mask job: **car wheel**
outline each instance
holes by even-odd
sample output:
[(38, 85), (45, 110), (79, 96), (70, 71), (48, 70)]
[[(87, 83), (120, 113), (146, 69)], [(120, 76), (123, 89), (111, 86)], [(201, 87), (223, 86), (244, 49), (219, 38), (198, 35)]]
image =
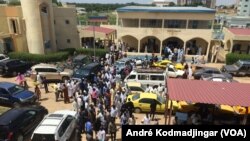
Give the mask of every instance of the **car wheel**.
[(21, 134), (23, 133), (19, 133), (17, 136), (16, 140), (19, 141), (23, 141), (24, 139), (23, 135)]
[(139, 108), (135, 108), (134, 111), (136, 113), (141, 113), (141, 109)]

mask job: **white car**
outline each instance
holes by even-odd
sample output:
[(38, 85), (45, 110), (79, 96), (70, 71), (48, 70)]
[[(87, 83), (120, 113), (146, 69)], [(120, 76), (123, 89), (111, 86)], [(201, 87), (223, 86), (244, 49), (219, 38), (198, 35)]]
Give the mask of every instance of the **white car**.
[(9, 59), (9, 57), (3, 54), (0, 54), (0, 62), (4, 61)]
[(76, 117), (77, 113), (75, 111), (65, 110), (60, 110), (62, 111), (57, 111), (51, 114), (48, 114), (40, 123), (36, 128), (33, 133), (31, 137), (31, 141), (68, 141), (70, 138), (76, 127)]

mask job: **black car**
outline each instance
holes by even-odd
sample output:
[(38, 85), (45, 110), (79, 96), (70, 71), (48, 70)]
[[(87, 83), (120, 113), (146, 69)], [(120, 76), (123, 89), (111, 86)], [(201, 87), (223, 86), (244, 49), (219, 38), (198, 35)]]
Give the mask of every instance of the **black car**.
[(27, 134), (33, 132), (33, 131), (36, 127), (42, 120), (44, 117), (44, 116), (48, 114), (48, 110), (45, 107), (41, 106), (34, 106), (30, 107), (26, 107), (14, 108), (7, 111), (0, 116), (0, 141), (22, 141)]
[(227, 73), (222, 73), (219, 69), (215, 68), (206, 67), (199, 69), (195, 71), (193, 75), (194, 77), (194, 79), (200, 79), (202, 75), (213, 74), (221, 74), (230, 79), (232, 79), (232, 75), (231, 75)]
[(88, 56), (84, 55), (80, 55), (82, 54), (78, 55), (77, 56), (73, 58), (73, 63), (72, 61), (73, 67), (74, 68), (79, 68), (84, 66), (90, 63), (91, 61), (91, 60)]
[(29, 68), (30, 70), (31, 64), (24, 61), (23, 61), (16, 59), (10, 59), (8, 60), (7, 60), (0, 62), (0, 75), (10, 75), (15, 76), (19, 73), (25, 73)]
[(96, 74), (102, 70), (102, 65), (98, 63), (91, 63), (74, 71), (72, 78), (75, 79), (80, 79), (84, 78), (91, 82), (95, 81), (94, 80), (94, 75), (98, 75)]

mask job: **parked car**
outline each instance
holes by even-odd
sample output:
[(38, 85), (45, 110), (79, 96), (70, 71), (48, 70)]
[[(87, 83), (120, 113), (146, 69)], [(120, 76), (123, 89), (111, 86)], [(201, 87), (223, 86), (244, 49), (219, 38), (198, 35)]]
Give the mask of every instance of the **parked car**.
[(91, 63), (91, 59), (86, 55), (80, 55), (82, 54), (78, 55), (74, 57), (72, 62), (73, 66), (73, 68), (79, 68), (84, 66), (90, 63)]
[(173, 65), (171, 64), (168, 64), (166, 70), (167, 76), (171, 78), (182, 78), (184, 73), (186, 73), (182, 70), (176, 69), (177, 68)]
[(93, 82), (94, 77), (92, 77), (102, 70), (102, 65), (98, 63), (91, 63), (87, 65), (74, 71), (72, 78), (75, 79), (79, 79), (77, 80), (84, 78), (92, 82)]
[(230, 74), (221, 72), (220, 70), (216, 68), (205, 67), (197, 70), (193, 73), (194, 79), (200, 79), (202, 75), (211, 74), (221, 74), (230, 79), (232, 79), (232, 75)]
[(56, 82), (68, 80), (72, 75), (73, 73), (73, 71), (69, 69), (65, 69), (60, 67), (57, 67), (56, 65), (41, 63), (42, 64), (38, 64), (31, 67), (31, 78), (35, 80), (36, 78), (37, 73), (39, 73), (40, 76), (46, 77), (47, 82)]
[(229, 114), (234, 114), (235, 112), (235, 111), (232, 106), (226, 105), (216, 105), (212, 104), (196, 103), (188, 103), (184, 101), (180, 101), (179, 103), (179, 107), (178, 111), (187, 113), (194, 112), (199, 112), (200, 108), (204, 108), (203, 107), (208, 109), (208, 111), (216, 115)]
[(155, 62), (151, 65), (154, 67), (157, 67), (165, 69), (167, 68), (167, 66), (171, 64), (171, 65), (176, 66), (174, 67), (178, 70), (183, 70), (184, 68), (184, 66), (180, 63), (172, 63), (172, 61), (168, 60), (160, 60), (162, 61)]
[(4, 82), (0, 82), (0, 105), (6, 105), (17, 106), (25, 104), (32, 104), (36, 102), (37, 98), (37, 97), (34, 93), (30, 91), (25, 89), (25, 88), (14, 83)]
[[(164, 113), (165, 111), (166, 106), (165, 104), (166, 102), (163, 97), (160, 96), (156, 94), (150, 93), (137, 93), (139, 94), (129, 95), (127, 98), (127, 102), (130, 97), (131, 102), (133, 102), (134, 106), (135, 110), (134, 108), (135, 113), (145, 112), (149, 112), (150, 110), (150, 104), (154, 101), (152, 100), (156, 100), (157, 104), (156, 112), (159, 113)], [(176, 101), (173, 101), (173, 111), (175, 111), (177, 110), (179, 105), (178, 104)], [(170, 101), (168, 107), (170, 108)]]
[(0, 54), (0, 62), (4, 61), (9, 59), (10, 58), (6, 55), (2, 54)]
[(114, 65), (115, 67), (116, 65), (116, 73), (118, 74), (122, 74), (124, 69), (126, 66), (127, 65), (131, 67), (133, 67), (131, 65), (132, 59), (130, 58), (122, 58), (124, 59), (117, 60)]
[(14, 59), (10, 59), (0, 62), (0, 75), (10, 75), (15, 76), (19, 73), (26, 73), (26, 71), (30, 69), (31, 65), (31, 63), (25, 62), (20, 60)]
[(48, 114), (48, 110), (45, 107), (36, 105), (36, 106), (23, 107), (19, 108), (14, 108), (7, 111), (0, 116), (0, 140), (3, 141), (23, 141), (25, 136), (32, 132), (37, 126), (46, 114)]
[(162, 69), (136, 69), (132, 71), (131, 71), (129, 75), (128, 74), (124, 80), (124, 82), (138, 82), (145, 86), (148, 84), (153, 87), (155, 87), (161, 84), (162, 84), (164, 87), (166, 83), (165, 81), (168, 76), (167, 75), (166, 71)]
[(146, 89), (141, 83), (137, 82), (129, 82), (125, 84), (129, 92), (129, 94), (133, 94), (145, 92)]
[(250, 74), (250, 60), (238, 60), (237, 62), (231, 65), (224, 65), (221, 70), (224, 72), (234, 75), (239, 75), (243, 76), (248, 75)]
[(57, 111), (44, 117), (44, 118), (36, 128), (33, 133), (31, 137), (31, 141), (69, 141), (70, 138), (72, 134), (76, 127), (76, 118), (77, 112), (68, 110), (63, 110), (61, 111)]
[(202, 80), (209, 81), (224, 82), (238, 82), (238, 81), (231, 79), (230, 79), (226, 77), (222, 74), (206, 74), (202, 75), (200, 79)]

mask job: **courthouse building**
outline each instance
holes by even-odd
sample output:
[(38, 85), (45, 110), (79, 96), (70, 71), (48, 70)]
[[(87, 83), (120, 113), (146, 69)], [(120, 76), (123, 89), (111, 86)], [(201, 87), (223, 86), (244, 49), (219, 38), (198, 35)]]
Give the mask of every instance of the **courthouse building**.
[(59, 49), (66, 48), (74, 48), (80, 46), (80, 42), (77, 28), (76, 9), (73, 7), (59, 7), (53, 4), (52, 5), (52, 0), (21, 0), (21, 6), (13, 6), (1, 5), (0, 8), (0, 54), (3, 50), (12, 51), (22, 51), (37, 54), (45, 54), (50, 52), (54, 52)]
[(171, 46), (176, 47), (184, 49), (187, 58), (192, 56), (197, 55), (197, 48), (201, 48), (201, 55), (205, 55), (205, 59), (209, 59), (212, 57), (208, 54), (212, 54), (216, 41), (213, 40), (212, 35), (213, 28), (212, 30), (216, 10), (212, 9), (203, 7), (152, 7), (130, 6), (125, 7), (117, 9), (117, 39), (125, 43), (129, 48), (128, 54), (138, 54), (154, 53), (158, 55), (162, 55), (165, 46)]

